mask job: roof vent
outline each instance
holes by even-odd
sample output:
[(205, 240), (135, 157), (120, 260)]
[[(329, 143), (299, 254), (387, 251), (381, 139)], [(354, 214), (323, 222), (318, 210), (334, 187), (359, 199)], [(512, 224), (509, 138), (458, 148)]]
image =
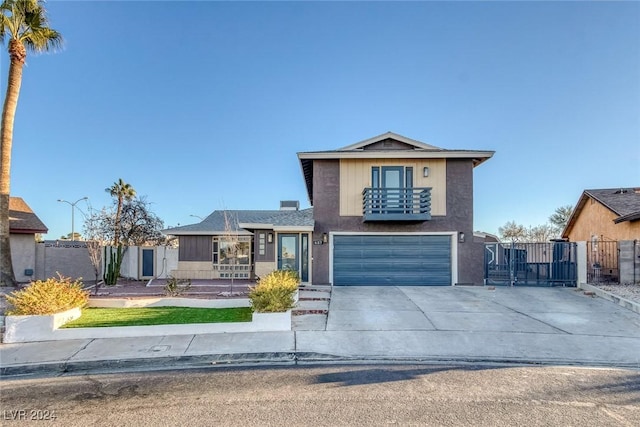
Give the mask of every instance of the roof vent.
[(619, 189), (621, 190), (617, 190), (614, 194), (624, 194), (628, 192), (628, 190), (626, 189)]
[(291, 200), (287, 201), (281, 201), (280, 204), (280, 210), (285, 210), (298, 211), (299, 209), (299, 201)]

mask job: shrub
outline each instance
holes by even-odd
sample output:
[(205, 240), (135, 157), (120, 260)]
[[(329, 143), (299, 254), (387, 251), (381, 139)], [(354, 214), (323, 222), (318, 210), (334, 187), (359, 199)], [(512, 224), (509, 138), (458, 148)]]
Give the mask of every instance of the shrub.
[(13, 292), (5, 297), (11, 306), (7, 313), (9, 315), (47, 315), (61, 312), (78, 307), (83, 307), (87, 304), (89, 293), (82, 288), (82, 283), (80, 279), (72, 282), (70, 278), (58, 274), (59, 278), (50, 278), (46, 280), (41, 280), (35, 281), (21, 290)]
[(260, 279), (255, 287), (250, 288), (249, 297), (253, 311), (258, 312), (284, 312), (294, 307), (294, 295), (300, 282), (299, 276), (295, 271), (287, 270), (277, 270)]
[(170, 276), (167, 281), (166, 285), (164, 287), (164, 294), (171, 297), (180, 296), (191, 288), (191, 279), (178, 279), (174, 277)]

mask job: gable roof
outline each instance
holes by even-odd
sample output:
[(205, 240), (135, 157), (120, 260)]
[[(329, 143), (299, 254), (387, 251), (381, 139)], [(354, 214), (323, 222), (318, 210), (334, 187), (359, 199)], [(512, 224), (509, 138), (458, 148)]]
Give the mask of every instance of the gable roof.
[(634, 187), (632, 188), (596, 189), (584, 190), (563, 231), (562, 236), (566, 237), (574, 225), (580, 213), (584, 207), (587, 201), (591, 199), (596, 201), (609, 210), (618, 217), (614, 219), (614, 223), (619, 223), (627, 221), (634, 221), (640, 219), (640, 187)]
[(409, 146), (411, 146), (417, 149), (432, 150), (442, 150), (441, 148), (408, 138), (392, 132), (386, 132), (386, 133), (349, 145), (336, 151), (346, 151), (362, 149), (388, 139), (390, 139), (401, 142)]
[(236, 232), (240, 235), (252, 235), (251, 229), (260, 229), (287, 230), (293, 231), (299, 229), (312, 231), (314, 224), (312, 208), (301, 210), (230, 210), (215, 211), (205, 218), (202, 222), (163, 230), (164, 234), (173, 235), (219, 235), (227, 232), (226, 222), (228, 221), (232, 231)]
[(9, 202), (9, 221), (10, 233), (19, 234), (26, 234), (47, 233), (48, 229), (22, 198), (18, 197), (10, 197)]
[(325, 159), (386, 158), (393, 158), (404, 159), (408, 158), (425, 159), (445, 159), (449, 158), (472, 159), (474, 168), (493, 156), (494, 151), (478, 150), (445, 149), (414, 140), (392, 132), (382, 134), (336, 150), (307, 152), (301, 152), (297, 153), (302, 169), (310, 202), (313, 204), (313, 161)]

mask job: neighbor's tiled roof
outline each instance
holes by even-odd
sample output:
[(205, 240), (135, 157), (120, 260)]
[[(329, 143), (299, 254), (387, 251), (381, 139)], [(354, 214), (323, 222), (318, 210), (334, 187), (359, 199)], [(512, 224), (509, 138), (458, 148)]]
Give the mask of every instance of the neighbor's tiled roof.
[(238, 224), (263, 224), (268, 226), (283, 227), (314, 226), (312, 207), (304, 210), (297, 211), (279, 210), (237, 210), (215, 211), (207, 217), (200, 223), (187, 225), (164, 230), (165, 234), (175, 235), (204, 234), (210, 234), (212, 235), (224, 233), (226, 229), (225, 213), (233, 231), (237, 231), (241, 234), (252, 234), (244, 229), (240, 228)]
[(618, 188), (614, 189), (601, 189), (585, 190), (585, 194), (600, 202), (602, 204), (620, 217), (623, 217), (640, 213), (640, 188)]
[(640, 220), (640, 187), (625, 188), (600, 189), (594, 189), (584, 190), (569, 219), (562, 233), (562, 237), (568, 237), (570, 231), (573, 227), (580, 213), (589, 199), (595, 200), (618, 216), (614, 220), (615, 223)]
[(18, 197), (10, 197), (9, 202), (10, 233), (23, 234), (48, 233), (48, 229), (22, 198)]

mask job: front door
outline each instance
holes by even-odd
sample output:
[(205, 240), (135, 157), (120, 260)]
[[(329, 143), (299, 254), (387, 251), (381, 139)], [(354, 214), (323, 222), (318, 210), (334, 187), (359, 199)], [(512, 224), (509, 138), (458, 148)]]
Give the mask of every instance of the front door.
[(299, 266), (299, 234), (278, 234), (278, 270), (292, 270), (300, 273)]

